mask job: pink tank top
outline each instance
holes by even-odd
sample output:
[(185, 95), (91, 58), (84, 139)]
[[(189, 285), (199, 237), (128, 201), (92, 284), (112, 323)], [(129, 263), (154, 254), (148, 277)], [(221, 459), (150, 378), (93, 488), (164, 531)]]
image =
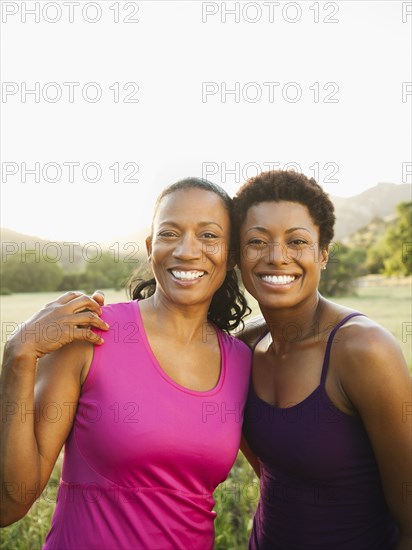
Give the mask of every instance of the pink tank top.
[(104, 306), (102, 318), (111, 325), (109, 332), (103, 334), (105, 344), (95, 347), (91, 367), (82, 389), (71, 432), (66, 443), (62, 475), (52, 526), (42, 550), (97, 550), (180, 549), (187, 548), (204, 550), (213, 548), (214, 534), (213, 491), (227, 476), (238, 451), (251, 365), (251, 353), (245, 344), (217, 329), (221, 353), (221, 371), (218, 383), (212, 390), (202, 392), (189, 390), (173, 381), (161, 368), (152, 352), (145, 334), (137, 301)]

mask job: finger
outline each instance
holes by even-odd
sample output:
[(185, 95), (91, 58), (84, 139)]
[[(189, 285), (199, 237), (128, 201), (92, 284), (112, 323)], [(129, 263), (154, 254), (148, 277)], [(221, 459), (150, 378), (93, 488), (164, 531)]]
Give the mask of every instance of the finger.
[(104, 343), (104, 341), (102, 337), (94, 332), (91, 328), (84, 327), (80, 328), (75, 327), (73, 330), (73, 339), (77, 340), (81, 340), (91, 342), (91, 343), (100, 345)]
[(101, 306), (93, 299), (87, 295), (82, 293), (82, 294), (76, 297), (69, 302), (62, 305), (68, 312), (73, 313), (78, 313), (86, 310), (94, 312), (98, 315), (102, 314)]
[(59, 304), (63, 305), (82, 295), (83, 295), (83, 293), (79, 291), (69, 291), (62, 295), (58, 297), (58, 298), (47, 303), (42, 307), (46, 308), (52, 306), (55, 304)]
[(97, 302), (100, 306), (104, 306), (105, 296), (103, 292), (104, 291), (97, 290), (92, 294), (91, 298)]
[(96, 314), (92, 312), (88, 311), (82, 311), (65, 317), (63, 324), (73, 324), (77, 326), (83, 326), (81, 325), (89, 326), (89, 325), (99, 329), (107, 331), (110, 327), (108, 323), (103, 320)]
[(85, 294), (79, 291), (69, 291), (57, 298), (56, 302), (63, 304), (65, 304), (79, 297), (85, 296)]

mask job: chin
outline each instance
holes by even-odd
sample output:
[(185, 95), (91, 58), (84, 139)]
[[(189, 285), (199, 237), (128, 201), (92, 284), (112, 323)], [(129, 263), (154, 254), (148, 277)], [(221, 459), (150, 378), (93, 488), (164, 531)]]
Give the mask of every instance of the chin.
[(261, 308), (276, 309), (290, 308), (296, 305), (296, 300), (288, 296), (270, 296), (266, 295), (255, 295), (254, 297), (257, 302)]

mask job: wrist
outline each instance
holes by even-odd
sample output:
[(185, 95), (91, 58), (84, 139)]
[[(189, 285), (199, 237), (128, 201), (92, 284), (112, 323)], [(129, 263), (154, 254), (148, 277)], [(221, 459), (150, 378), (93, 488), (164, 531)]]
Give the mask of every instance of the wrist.
[(27, 342), (23, 342), (20, 334), (16, 334), (16, 335), (10, 338), (5, 345), (4, 352), (4, 365), (9, 364), (14, 366), (26, 364), (32, 364), (36, 367), (38, 356), (32, 346)]

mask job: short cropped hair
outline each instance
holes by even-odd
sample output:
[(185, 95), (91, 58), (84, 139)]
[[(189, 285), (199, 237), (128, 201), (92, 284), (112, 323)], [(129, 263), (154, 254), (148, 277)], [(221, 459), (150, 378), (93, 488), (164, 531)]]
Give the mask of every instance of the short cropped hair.
[(262, 173), (249, 179), (238, 191), (234, 199), (234, 209), (236, 228), (238, 232), (245, 220), (250, 207), (263, 202), (273, 201), (277, 202), (282, 201), (295, 202), (306, 206), (314, 222), (319, 228), (319, 248), (327, 248), (334, 236), (334, 225), (335, 221), (334, 206), (329, 196), (313, 178), (309, 178), (302, 174), (292, 171), (273, 170)]

